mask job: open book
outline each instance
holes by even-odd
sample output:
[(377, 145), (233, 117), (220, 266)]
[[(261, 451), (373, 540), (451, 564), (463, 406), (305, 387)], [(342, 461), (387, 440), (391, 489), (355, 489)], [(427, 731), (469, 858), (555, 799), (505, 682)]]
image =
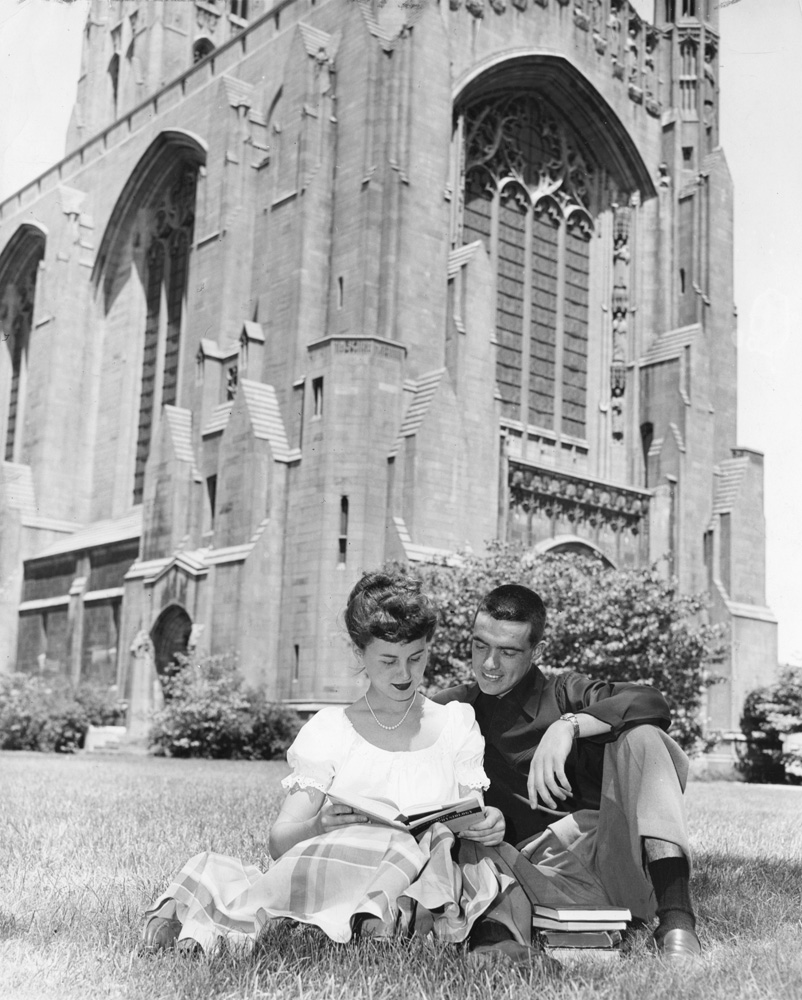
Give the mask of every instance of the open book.
[(329, 792), (328, 797), (332, 802), (345, 805), (365, 815), (373, 823), (388, 826), (411, 833), (416, 836), (421, 834), (436, 822), (444, 823), (454, 832), (458, 832), (471, 826), (483, 817), (483, 808), (477, 796), (472, 796), (449, 803), (415, 807), (406, 814), (401, 812), (395, 804), (385, 799), (369, 798), (356, 795), (342, 796)]

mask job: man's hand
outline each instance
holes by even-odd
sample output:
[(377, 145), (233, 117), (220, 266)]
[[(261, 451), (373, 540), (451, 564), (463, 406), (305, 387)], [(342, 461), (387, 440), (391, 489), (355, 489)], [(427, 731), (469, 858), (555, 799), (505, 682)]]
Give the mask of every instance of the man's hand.
[(500, 810), (495, 807), (485, 806), (483, 818), (470, 827), (461, 831), (459, 836), (488, 846), (495, 846), (503, 841), (506, 827), (504, 817)]
[(326, 799), (319, 812), (318, 820), (322, 834), (343, 826), (355, 824), (369, 823), (368, 817), (356, 811), (349, 806), (339, 803), (334, 803)]
[(550, 809), (555, 810), (559, 808), (558, 804), (567, 799), (573, 792), (566, 777), (564, 767), (573, 743), (572, 727), (559, 719), (547, 729), (536, 749), (530, 764), (527, 787), (530, 805), (534, 810), (540, 801)]

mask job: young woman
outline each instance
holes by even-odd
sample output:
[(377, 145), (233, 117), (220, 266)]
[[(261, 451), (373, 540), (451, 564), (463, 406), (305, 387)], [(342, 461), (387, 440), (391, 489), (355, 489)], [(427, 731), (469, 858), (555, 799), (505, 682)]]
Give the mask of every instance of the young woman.
[[(286, 918), (317, 925), (333, 940), (346, 943), (356, 929), (381, 936), (430, 930), (445, 941), (464, 941), (474, 921), (512, 880), (498, 874), (492, 862), (473, 851), (473, 861), (458, 866), (452, 858), (454, 833), (437, 823), (418, 840), (405, 831), (370, 823), (364, 814), (328, 798), (328, 793), (347, 799), (356, 796), (393, 801), (403, 813), (413, 806), (446, 803), (473, 792), (480, 798), (488, 783), (482, 765), (484, 746), (471, 706), (455, 702), (438, 706), (419, 692), (436, 623), (436, 610), (417, 584), (402, 575), (376, 573), (365, 575), (350, 593), (345, 618), (357, 661), (369, 681), (366, 693), (348, 708), (330, 707), (318, 712), (302, 729), (286, 755), (293, 772), (282, 782), (289, 791), (269, 836), (273, 863), (266, 873), (228, 857), (205, 852), (190, 860), (163, 896), (146, 912), (145, 942), (150, 948), (169, 947), (176, 942), (209, 950), (221, 937), (234, 942), (254, 940), (271, 919)], [(485, 807), (480, 820), (459, 835), (482, 845), (496, 845), (504, 838), (504, 820), (499, 810)]]

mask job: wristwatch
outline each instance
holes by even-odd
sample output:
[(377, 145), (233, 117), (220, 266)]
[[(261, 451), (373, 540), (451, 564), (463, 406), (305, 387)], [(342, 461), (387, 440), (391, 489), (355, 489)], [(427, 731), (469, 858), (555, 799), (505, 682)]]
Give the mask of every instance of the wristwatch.
[(568, 712), (560, 716), (560, 721), (565, 721), (571, 724), (573, 731), (573, 739), (576, 740), (580, 734), (580, 728), (577, 716), (573, 713)]

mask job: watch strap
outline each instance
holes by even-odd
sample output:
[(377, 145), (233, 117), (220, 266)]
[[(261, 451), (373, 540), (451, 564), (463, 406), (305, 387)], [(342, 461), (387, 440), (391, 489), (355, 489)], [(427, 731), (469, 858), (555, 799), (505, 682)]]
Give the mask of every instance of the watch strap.
[(580, 730), (579, 722), (575, 713), (565, 713), (560, 716), (560, 721), (564, 721), (571, 724), (573, 731), (573, 739), (575, 740), (579, 738)]

